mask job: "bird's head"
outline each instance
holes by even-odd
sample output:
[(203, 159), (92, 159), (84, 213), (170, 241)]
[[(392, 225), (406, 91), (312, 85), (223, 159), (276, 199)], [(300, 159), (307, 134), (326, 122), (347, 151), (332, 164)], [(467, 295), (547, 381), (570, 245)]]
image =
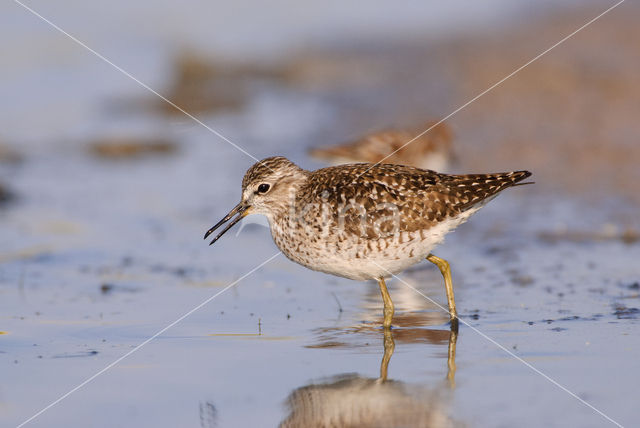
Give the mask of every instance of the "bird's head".
[(218, 228), (230, 220), (232, 221), (211, 241), (210, 245), (217, 241), (220, 237), (244, 217), (250, 214), (264, 214), (270, 222), (279, 214), (283, 213), (288, 209), (297, 190), (306, 180), (308, 173), (284, 157), (277, 156), (264, 159), (254, 164), (246, 173), (242, 181), (242, 197), (240, 203), (233, 208), (224, 218), (206, 232), (205, 239)]

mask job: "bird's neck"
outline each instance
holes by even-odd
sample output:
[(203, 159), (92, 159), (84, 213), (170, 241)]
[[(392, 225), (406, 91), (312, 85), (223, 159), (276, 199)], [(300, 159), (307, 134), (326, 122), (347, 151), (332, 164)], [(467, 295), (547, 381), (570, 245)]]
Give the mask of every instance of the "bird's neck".
[(276, 219), (279, 221), (285, 220), (298, 210), (299, 197), (301, 190), (307, 182), (309, 173), (304, 170), (300, 169), (289, 177), (283, 179), (278, 183), (280, 188), (277, 201), (272, 203), (269, 211), (266, 215), (272, 227)]

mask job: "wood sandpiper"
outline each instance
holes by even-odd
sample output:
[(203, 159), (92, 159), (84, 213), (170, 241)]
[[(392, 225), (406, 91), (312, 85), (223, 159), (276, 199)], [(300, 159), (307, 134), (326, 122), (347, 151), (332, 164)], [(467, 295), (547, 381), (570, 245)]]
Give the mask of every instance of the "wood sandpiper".
[(210, 243), (215, 242), (226, 232), (248, 214), (262, 214), (267, 217), (274, 242), (289, 259), (311, 269), (355, 280), (377, 280), (383, 299), (384, 328), (390, 328), (395, 308), (384, 280), (426, 258), (438, 267), (444, 279), (452, 329), (457, 330), (458, 322), (449, 263), (431, 254), (432, 249), (444, 239), (445, 234), (457, 227), (503, 190), (517, 184), (532, 174), (527, 171), (486, 174), (451, 175), (395, 164), (347, 164), (311, 171), (304, 170), (285, 158), (278, 156), (259, 161), (248, 170), (243, 179), (241, 201), (219, 222), (205, 233), (205, 239), (226, 222), (231, 221)]
[(437, 123), (429, 122), (419, 129), (429, 129), (429, 132), (424, 132), (416, 138), (417, 130), (389, 129), (370, 134), (349, 143), (334, 146), (313, 148), (310, 153), (313, 157), (327, 161), (333, 165), (346, 163), (363, 162), (377, 163), (381, 162), (414, 166), (420, 168), (441, 171), (448, 170), (454, 156), (452, 148), (452, 130), (444, 123)]

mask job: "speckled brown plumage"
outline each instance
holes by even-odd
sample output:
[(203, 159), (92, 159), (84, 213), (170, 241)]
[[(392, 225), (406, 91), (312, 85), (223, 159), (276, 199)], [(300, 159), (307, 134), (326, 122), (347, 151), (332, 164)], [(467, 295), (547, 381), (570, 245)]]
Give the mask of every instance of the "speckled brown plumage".
[[(301, 188), (299, 194), (299, 203), (305, 205), (320, 201), (340, 210), (351, 202), (364, 207), (367, 212), (366, 219), (369, 238), (375, 238), (371, 230), (375, 222), (390, 214), (385, 204), (391, 204), (398, 207), (400, 215), (400, 230), (410, 232), (421, 230), (425, 231), (449, 217), (454, 217), (531, 175), (526, 171), (489, 174), (451, 175), (405, 166), (386, 164), (374, 165), (363, 163), (344, 165), (320, 169), (310, 173), (306, 182)], [(358, 233), (360, 219), (362, 212), (354, 208), (347, 211), (348, 218), (344, 221), (350, 233)], [(313, 210), (309, 215), (317, 215), (319, 211)]]
[[(268, 217), (274, 242), (288, 258), (309, 268), (353, 279), (373, 279), (395, 273), (424, 258), (432, 248), (443, 240), (445, 234), (459, 225), (490, 199), (506, 188), (514, 185), (531, 174), (525, 171), (491, 174), (449, 175), (407, 166), (384, 164), (379, 165), (362, 163), (336, 166), (310, 172), (302, 169), (284, 157), (271, 157), (258, 162), (247, 171), (242, 182), (243, 194), (241, 205), (247, 208), (245, 213), (260, 213)], [(269, 190), (263, 194), (258, 190), (261, 184), (269, 186)]]

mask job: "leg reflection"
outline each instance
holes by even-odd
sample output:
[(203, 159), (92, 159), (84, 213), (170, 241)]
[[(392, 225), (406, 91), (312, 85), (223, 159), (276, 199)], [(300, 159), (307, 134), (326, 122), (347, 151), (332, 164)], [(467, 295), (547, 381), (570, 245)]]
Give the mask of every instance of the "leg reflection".
[[(384, 353), (381, 361), (379, 382), (383, 382), (387, 381), (388, 375), (388, 366), (395, 349), (395, 343), (393, 330), (385, 328), (383, 335)], [(451, 389), (455, 388), (455, 382), (456, 364), (455, 360), (456, 356), (456, 349), (458, 332), (454, 330), (450, 330), (449, 335), (447, 362), (447, 374), (446, 378)]]
[(393, 336), (392, 330), (388, 328), (384, 328), (384, 352), (383, 357), (381, 361), (380, 374), (379, 381), (383, 382), (387, 380), (388, 370), (388, 365), (395, 349), (395, 342)]
[(449, 337), (448, 352), (448, 356), (447, 363), (448, 367), (447, 378), (450, 388), (455, 388), (455, 379), (456, 365), (455, 360), (457, 339), (458, 335), (458, 331), (451, 329)]

